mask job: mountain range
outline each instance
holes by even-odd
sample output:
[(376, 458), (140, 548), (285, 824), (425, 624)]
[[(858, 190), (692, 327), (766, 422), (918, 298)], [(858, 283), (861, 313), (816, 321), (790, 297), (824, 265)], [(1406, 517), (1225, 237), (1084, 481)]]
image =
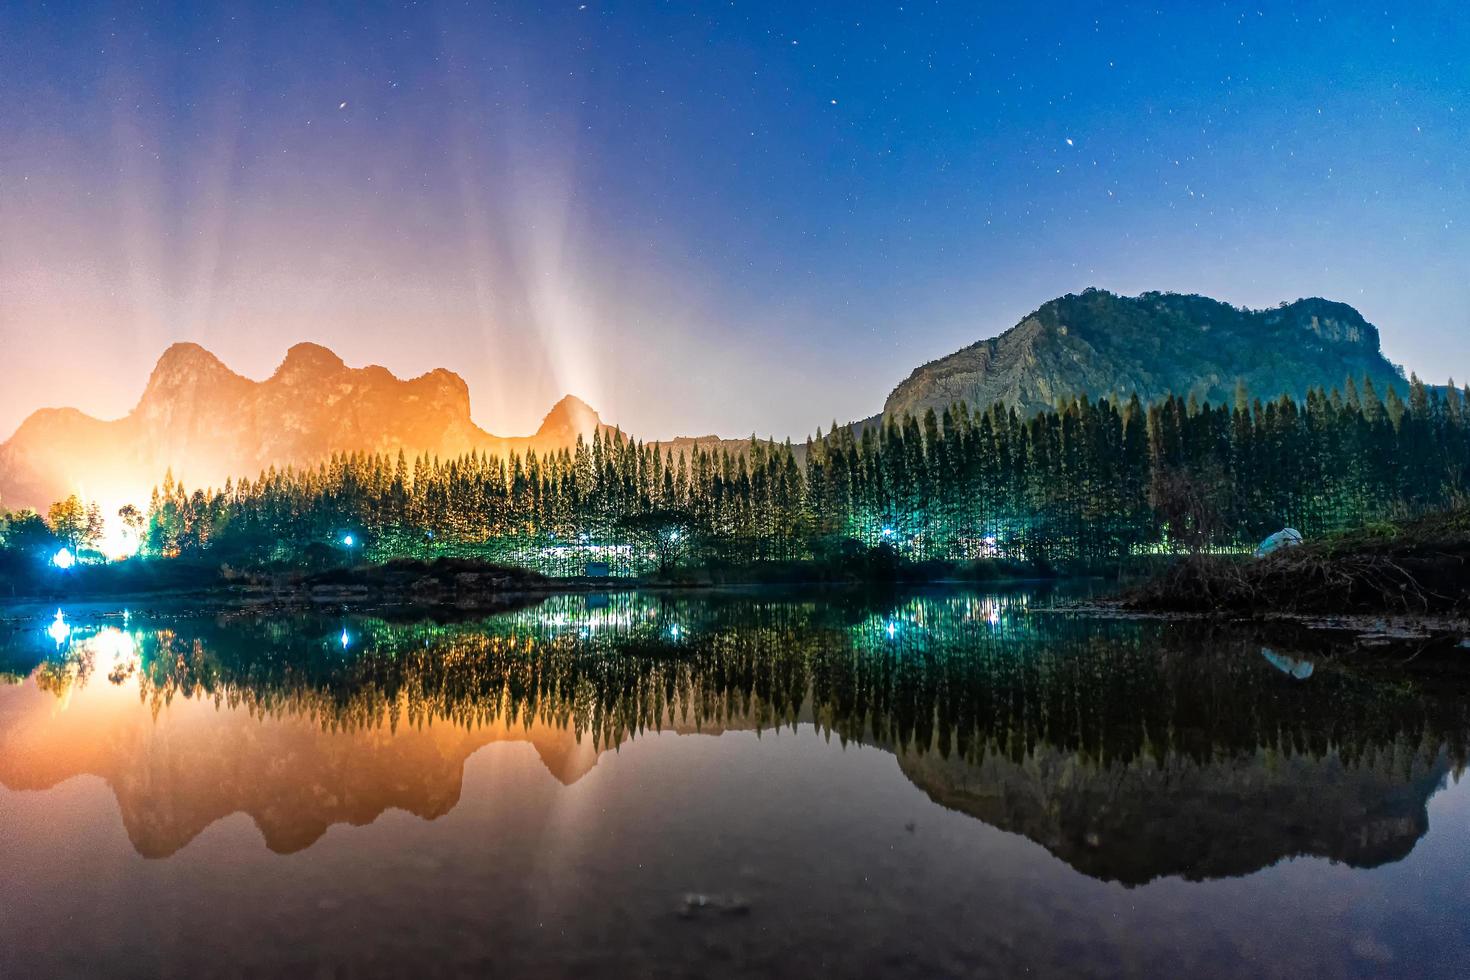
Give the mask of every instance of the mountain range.
[[(136, 407), (125, 417), (105, 422), (69, 407), (34, 412), (0, 448), (0, 508), (43, 507), (73, 491), (111, 507), (124, 502), (142, 503), (168, 468), (187, 486), (221, 485), (229, 477), (254, 476), (270, 467), (314, 465), (335, 451), (431, 453), (447, 459), (473, 450), (494, 454), (561, 449), (608, 427), (590, 406), (570, 394), (554, 405), (535, 434), (519, 437), (494, 436), (472, 422), (468, 387), (460, 376), (442, 368), (405, 381), (379, 366), (352, 368), (326, 347), (308, 343), (294, 345), (271, 377), (259, 382), (239, 375), (197, 344), (179, 343), (163, 352)], [(1127, 297), (1093, 289), (1049, 301), (1008, 330), (917, 368), (889, 394), (882, 412), (853, 426), (965, 402), (976, 407), (1001, 402), (1031, 414), (1074, 394), (1138, 394), (1147, 401), (1174, 392), (1216, 401), (1232, 398), (1238, 379), (1256, 396), (1303, 395), (1310, 386), (1339, 386), (1347, 376), (1371, 378), (1377, 387), (1403, 383), (1402, 373), (1381, 354), (1378, 330), (1348, 305), (1314, 298), (1253, 312), (1200, 296), (1156, 293)], [(698, 445), (742, 446), (745, 441), (706, 436), (664, 443), (677, 452)]]
[(169, 468), (187, 486), (222, 485), (227, 478), (256, 475), (272, 466), (313, 465), (336, 451), (431, 453), (447, 459), (473, 451), (500, 454), (548, 451), (571, 445), (603, 426), (596, 412), (578, 398), (566, 396), (551, 409), (534, 435), (504, 438), (484, 431), (471, 420), (469, 388), (458, 375), (442, 368), (405, 381), (379, 366), (351, 368), (327, 348), (308, 343), (293, 345), (276, 371), (262, 382), (242, 377), (196, 343), (169, 346), (157, 363), (135, 408), (120, 420), (103, 421), (71, 408), (43, 409), (32, 414), (0, 449), (0, 505), (41, 507), (74, 491), (109, 502), (146, 502), (150, 490)]

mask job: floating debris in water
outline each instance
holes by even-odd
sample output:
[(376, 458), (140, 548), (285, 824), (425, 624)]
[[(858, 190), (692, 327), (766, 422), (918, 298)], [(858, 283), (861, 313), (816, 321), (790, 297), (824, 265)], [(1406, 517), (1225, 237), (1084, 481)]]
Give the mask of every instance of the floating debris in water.
[(749, 902), (737, 893), (722, 894), (718, 893), (714, 894), (690, 892), (683, 896), (682, 905), (679, 913), (682, 918), (690, 918), (704, 914), (741, 915), (748, 914), (750, 910)]
[(1312, 676), (1314, 669), (1314, 664), (1308, 660), (1280, 654), (1268, 647), (1262, 646), (1261, 655), (1275, 668), (1297, 680), (1304, 680)]

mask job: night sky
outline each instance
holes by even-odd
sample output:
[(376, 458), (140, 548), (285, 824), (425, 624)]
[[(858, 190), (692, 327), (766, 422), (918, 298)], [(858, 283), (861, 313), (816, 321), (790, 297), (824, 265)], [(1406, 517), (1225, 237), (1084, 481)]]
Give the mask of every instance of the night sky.
[(266, 377), (292, 342), (315, 339), (356, 365), (379, 362), (404, 377), (445, 365), (469, 381), (478, 423), (503, 435), (529, 431), (560, 394), (574, 392), (637, 435), (808, 433), (820, 424), (870, 415), (912, 367), (1003, 330), (1050, 297), (1088, 287), (1196, 292), (1255, 307), (1316, 294), (1352, 303), (1383, 330), (1388, 357), (1434, 380), (1470, 379), (1470, 18), (1465, 3), (818, 3), (574, 3), (269, 5), (4, 3), (0, 14), (0, 439), (36, 406), (67, 403), (110, 418), (128, 411), (167, 343), (195, 339), (249, 377)]

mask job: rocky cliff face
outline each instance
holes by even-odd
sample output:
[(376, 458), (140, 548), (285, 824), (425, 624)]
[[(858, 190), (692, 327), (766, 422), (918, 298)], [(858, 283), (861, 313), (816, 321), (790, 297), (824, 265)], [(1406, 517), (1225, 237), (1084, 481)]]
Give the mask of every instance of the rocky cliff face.
[(1075, 394), (1128, 396), (1136, 391), (1146, 402), (1171, 393), (1215, 401), (1232, 400), (1237, 379), (1243, 380), (1254, 397), (1273, 398), (1285, 392), (1301, 398), (1310, 386), (1340, 387), (1346, 377), (1371, 377), (1377, 387), (1404, 383), (1396, 368), (1381, 355), (1377, 329), (1350, 306), (1321, 299), (1306, 299), (1271, 310), (1248, 312), (1205, 297), (1155, 293), (1125, 298), (1098, 289), (1049, 301), (1008, 331), (918, 368), (890, 394), (884, 407), (885, 415), (940, 411), (958, 400), (980, 409), (1000, 401), (1031, 414)]
[(459, 376), (442, 369), (405, 381), (381, 367), (351, 368), (327, 348), (312, 344), (296, 344), (270, 378), (257, 382), (234, 373), (209, 352), (195, 344), (175, 344), (161, 356), (134, 411), (122, 419), (104, 422), (72, 409), (44, 409), (33, 414), (0, 449), (0, 506), (41, 508), (73, 491), (106, 503), (146, 502), (149, 491), (170, 467), (187, 486), (221, 485), (227, 477), (254, 476), (272, 466), (311, 466), (338, 451), (430, 453), (449, 458), (474, 450), (496, 453), (554, 450), (574, 445), (578, 436), (588, 437), (603, 423), (589, 406), (570, 395), (557, 404), (534, 435), (514, 438), (495, 437), (472, 423), (468, 387)]

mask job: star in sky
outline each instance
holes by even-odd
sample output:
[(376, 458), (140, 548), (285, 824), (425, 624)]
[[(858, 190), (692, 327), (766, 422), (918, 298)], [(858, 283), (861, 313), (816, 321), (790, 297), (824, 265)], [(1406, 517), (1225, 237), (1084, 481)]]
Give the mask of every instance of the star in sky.
[[(438, 4), (432, 18), (409, 6), (245, 5), (200, 0), (189, 5), (5, 7), (0, 94), (0, 332), (12, 367), (0, 392), (0, 439), (63, 384), (94, 414), (125, 414), (159, 351), (175, 340), (196, 340), (255, 377), (270, 373), (278, 352), (305, 338), (409, 375), (444, 365), (466, 376), (480, 423), (501, 432), (534, 430), (546, 405), (572, 391), (630, 430), (656, 437), (701, 430), (802, 436), (819, 422), (867, 416), (914, 366), (1004, 331), (1049, 298), (1095, 285), (1125, 293), (1175, 289), (1260, 308), (1311, 294), (1349, 300), (1382, 329), (1386, 355), (1425, 376), (1470, 374), (1470, 295), (1466, 291), (1470, 58), (1470, 9), (1452, 0), (1260, 0), (1250, 6), (1119, 0), (1081, 18), (1045, 4), (855, 3), (847, 16), (779, 0), (700, 4), (593, 4)], [(344, 126), (315, 126), (324, 92), (336, 94)], [(59, 348), (91, 350), (88, 365), (57, 367)]]

